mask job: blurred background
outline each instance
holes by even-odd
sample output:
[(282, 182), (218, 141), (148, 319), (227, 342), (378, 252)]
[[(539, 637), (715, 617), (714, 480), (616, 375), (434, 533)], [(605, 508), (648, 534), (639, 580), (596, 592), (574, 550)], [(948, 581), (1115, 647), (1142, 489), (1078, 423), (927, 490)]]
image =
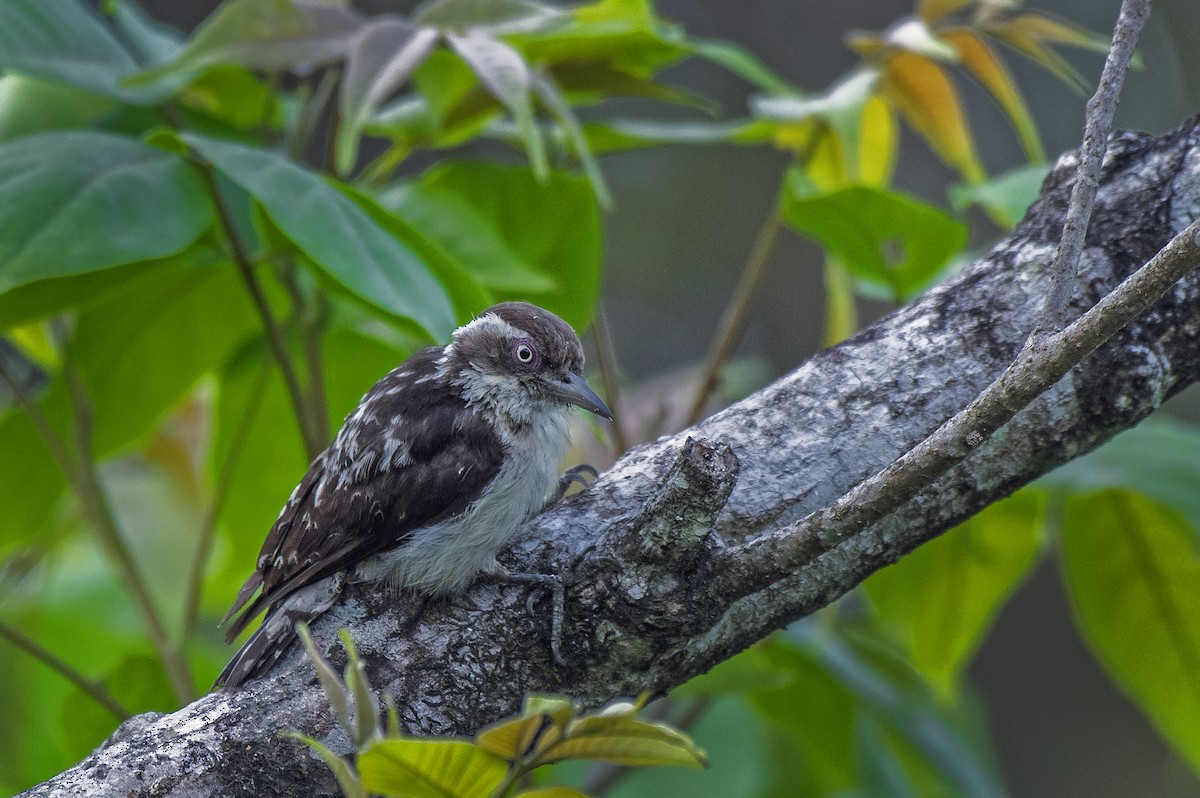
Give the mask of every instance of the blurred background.
[[(636, 385), (695, 368), (705, 357), (723, 311), (764, 218), (773, 210), (780, 175), (790, 157), (768, 147), (678, 146), (606, 156), (600, 161), (615, 201), (606, 217), (603, 309), (629, 401), (636, 402)], [(1057, 569), (1043, 564), (1007, 605), (970, 670), (989, 724), (1000, 771), (1013, 796), (1200, 796), (1200, 783), (1095, 664), (1073, 625)], [(844, 34), (853, 29), (881, 30), (912, 10), (911, 0), (790, 0), (658, 0), (658, 11), (694, 35), (737, 41), (781, 75), (806, 90), (821, 91), (856, 64), (859, 57), (844, 45)], [(739, 355), (746, 367), (740, 389), (747, 391), (795, 367), (819, 348), (822, 337), (822, 250), (786, 231), (772, 253), (766, 280), (754, 303)], [(1117, 116), (1117, 127), (1162, 133), (1200, 110), (1200, 8), (1194, 0), (1158, 0), (1139, 47), (1144, 65), (1129, 76)], [(1031, 62), (1006, 55), (1050, 157), (1079, 145), (1086, 98)], [(967, 112), (986, 168), (994, 174), (1024, 163), (1019, 143), (1003, 114), (981, 89), (961, 81)], [(942, 208), (947, 205), (946, 187), (960, 178), (905, 128), (894, 185)], [(664, 77), (721, 103), (723, 117), (743, 117), (752, 88), (729, 72), (693, 58)], [(1119, 0), (1040, 0), (1026, 4), (1107, 36), (1116, 17)], [(157, 18), (192, 30), (218, 3), (145, 0), (142, 4)], [(1001, 233), (981, 212), (969, 216), (972, 246), (982, 252)], [(1067, 49), (1061, 52), (1094, 85), (1103, 61), (1100, 53)], [(1200, 421), (1196, 392), (1175, 397), (1167, 411)], [(631, 114), (668, 118), (676, 111), (663, 105), (628, 101)], [(409, 11), (417, 3), (375, 1), (354, 3), (366, 12)], [(891, 311), (888, 303), (859, 300), (863, 323)], [(703, 745), (707, 734), (720, 734), (720, 711), (695, 732)]]

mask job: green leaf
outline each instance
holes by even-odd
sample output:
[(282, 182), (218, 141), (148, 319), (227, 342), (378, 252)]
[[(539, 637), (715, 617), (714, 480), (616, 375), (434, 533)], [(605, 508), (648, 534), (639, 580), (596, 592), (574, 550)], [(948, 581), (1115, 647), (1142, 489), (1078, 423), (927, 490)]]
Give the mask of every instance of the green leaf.
[(979, 646), (1003, 604), (1029, 574), (1040, 546), (1045, 502), (1043, 493), (1027, 490), (992, 505), (974, 517), (905, 556), (899, 563), (873, 574), (863, 586), (881, 621), (895, 632), (913, 665), (928, 679), (944, 702), (956, 699), (963, 670)]
[(967, 238), (966, 226), (934, 208), (905, 195), (866, 186), (852, 186), (827, 193), (814, 192), (806, 176), (795, 166), (786, 174), (780, 212), (785, 221), (797, 231), (815, 238), (857, 278), (888, 290), (898, 299), (910, 298), (933, 282), (952, 257), (965, 246)]
[(539, 272), (515, 254), (503, 240), (499, 231), (466, 201), (453, 193), (431, 189), (421, 184), (406, 183), (392, 185), (379, 196), (379, 203), (423, 233), (483, 285), (502, 291), (537, 293), (552, 290), (557, 286), (554, 280)]
[(467, 741), (404, 738), (383, 740), (372, 745), (358, 756), (358, 767), (367, 792), (404, 795), (408, 798), (475, 798), (489, 795), (501, 784), (507, 772), (507, 762)]
[(193, 242), (212, 222), (212, 208), (204, 197), (204, 183), (182, 157), (123, 137), (97, 132), (69, 131), (30, 136), (0, 145), (0, 194), (6, 199), (0, 207), (0, 293), (39, 280), (102, 270), (118, 265), (161, 258), (180, 251)]
[(170, 94), (174, 87), (166, 84), (154, 87), (138, 88), (125, 86), (121, 79), (139, 70), (139, 64), (95, 13), (78, 0), (6, 0), (0, 3), (0, 68), (76, 87), (134, 104), (145, 105), (157, 103)]
[(0, 77), (0, 143), (27, 135), (57, 130), (88, 126), (95, 119), (115, 106), (115, 102), (109, 97), (62, 83), (29, 76), (13, 72)]
[(688, 43), (693, 54), (716, 63), (742, 78), (755, 87), (774, 94), (785, 95), (799, 94), (797, 89), (766, 66), (747, 50), (731, 42), (699, 39), (691, 39)]
[(343, 628), (339, 630), (339, 637), (347, 653), (348, 659), (344, 678), (345, 684), (354, 701), (354, 726), (349, 729), (356, 749), (360, 749), (369, 742), (383, 737), (379, 726), (379, 716), (380, 708), (378, 699), (370, 685), (365, 665), (359, 656), (349, 631)]
[[(0, 459), (0, 503), (6, 510), (0, 514), (0, 556), (7, 555), (14, 549), (38, 538), (46, 525), (57, 502), (66, 488), (65, 479), (59, 466), (51, 456), (42, 438), (25, 413), (15, 409), (0, 417), (0, 450), (5, 453)], [(65, 392), (58, 391), (43, 400), (43, 406), (56, 417), (63, 418), (69, 410)]]
[(97, 457), (104, 457), (128, 444), (156, 424), (202, 376), (219, 368), (238, 345), (258, 331), (260, 323), (241, 282), (233, 268), (173, 269), (139, 282), (80, 313), (69, 353), (79, 366), (89, 391), (94, 417), (92, 424), (93, 446)]
[(1180, 515), (1137, 494), (1119, 489), (1070, 498), (1065, 506), (1061, 536), (1064, 575), (1078, 623), (1090, 647), (1115, 681), (1135, 700), (1161, 735), (1200, 773), (1200, 730), (1195, 721), (1200, 715), (1200, 589), (1200, 563), (1194, 547), (1194, 531)]
[(350, 764), (323, 744), (312, 738), (297, 732), (287, 731), (283, 735), (300, 741), (308, 745), (325, 763), (333, 772), (341, 790), (346, 798), (368, 798), (368, 792)]
[[(959, 708), (954, 714), (934, 702), (925, 687), (883, 651), (869, 650), (864, 639), (829, 632), (810, 623), (791, 626), (787, 634), (803, 654), (827, 674), (838, 687), (852, 697), (856, 711), (868, 711), (880, 719), (890, 731), (906, 741), (916, 761), (941, 784), (940, 788), (927, 790), (927, 794), (968, 795), (979, 798), (986, 796), (1002, 797), (1005, 793), (985, 756), (972, 749), (977, 738), (962, 726), (971, 719)], [(828, 739), (832, 734), (828, 727), (823, 726), (812, 732)], [(826, 739), (826, 744), (835, 746), (836, 740)], [(844, 739), (848, 742), (851, 736), (848, 730)]]
[(1012, 169), (985, 182), (974, 185), (957, 185), (950, 188), (951, 205), (960, 212), (973, 204), (979, 205), (1001, 226), (1011, 229), (1019, 222), (1032, 202), (1038, 197), (1042, 183), (1049, 171), (1049, 167), (1043, 164), (1035, 164)]
[(462, 35), (446, 34), (447, 39), (455, 51), (470, 67), (490, 93), (509, 110), (517, 124), (535, 174), (542, 180), (547, 179), (548, 169), (544, 144), (535, 121), (532, 93), (533, 87), (533, 74), (520, 53), (507, 44), (480, 33), (470, 31)]
[(531, 34), (512, 37), (514, 43), (530, 63), (553, 65), (569, 61), (605, 61), (614, 69), (639, 77), (648, 77), (663, 68), (684, 58), (691, 52), (682, 29), (660, 20), (654, 15), (651, 3), (646, 0), (600, 0), (573, 8), (569, 23)]
[(384, 16), (370, 20), (355, 38), (350, 51), (339, 97), (340, 127), (337, 138), (336, 165), (339, 174), (347, 174), (353, 169), (357, 155), (358, 141), (364, 124), (384, 100), (401, 86), (438, 43), (439, 33), (432, 28), (416, 28), (403, 20)]
[(588, 122), (582, 127), (590, 149), (597, 154), (626, 151), (672, 144), (701, 144), (724, 143), (757, 144), (770, 140), (774, 125), (762, 120), (719, 122), (694, 121), (682, 122), (661, 122), (641, 120), (616, 120), (608, 122)]
[(1133, 429), (1121, 433), (1099, 449), (1052, 472), (1039, 480), (1038, 485), (1080, 492), (1090, 492), (1105, 488), (1128, 488), (1169, 507), (1185, 516), (1194, 530), (1200, 529), (1200, 429), (1194, 424), (1163, 418), (1152, 418)]
[(534, 91), (559, 125), (585, 172), (600, 205), (606, 209), (611, 207), (612, 199), (602, 174), (580, 125), (572, 109), (556, 83), (545, 75), (533, 75)]
[(414, 247), (383, 230), (362, 208), (324, 179), (278, 154), (191, 133), (180, 137), (225, 176), (259, 201), (274, 224), (328, 277), (364, 303), (394, 317), (414, 321), (439, 340), (447, 337), (455, 322), (449, 298)]
[(110, 14), (111, 20), (126, 46), (139, 64), (150, 66), (165, 63), (178, 57), (183, 48), (183, 35), (177, 30), (154, 19), (133, 0), (114, 0)]
[[(599, 207), (586, 179), (560, 172), (551, 172), (548, 182), (542, 183), (527, 169), (480, 162), (442, 163), (422, 177), (421, 185), (427, 189), (451, 193), (469, 205), (492, 226), (515, 255), (537, 271), (554, 279), (558, 290), (537, 295), (537, 303), (557, 314), (578, 330), (587, 326), (598, 298), (601, 256)], [(520, 294), (499, 292), (501, 298), (520, 298)]]
[(587, 794), (566, 786), (552, 786), (523, 791), (517, 794), (517, 798), (590, 798)]
[(137, 86), (156, 85), (165, 78), (185, 78), (197, 74), (207, 67), (219, 64), (239, 64), (249, 68), (269, 71), (324, 64), (344, 57), (355, 34), (362, 25), (361, 17), (351, 9), (333, 4), (287, 0), (226, 0), (195, 32), (177, 59), (142, 73), (125, 83)]

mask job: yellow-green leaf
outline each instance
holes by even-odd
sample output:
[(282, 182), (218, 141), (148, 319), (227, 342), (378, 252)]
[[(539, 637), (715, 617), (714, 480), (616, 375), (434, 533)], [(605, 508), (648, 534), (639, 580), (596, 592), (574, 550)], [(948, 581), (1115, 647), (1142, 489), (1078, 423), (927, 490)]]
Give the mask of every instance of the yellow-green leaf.
[(515, 760), (523, 754), (535, 740), (545, 721), (545, 716), (539, 714), (530, 716), (523, 716), (508, 720), (486, 727), (477, 734), (475, 739), (480, 748), (491, 752), (508, 760)]
[(547, 763), (570, 759), (591, 759), (629, 766), (676, 765), (687, 767), (703, 767), (708, 763), (705, 754), (686, 735), (663, 724), (637, 720), (622, 708), (608, 710), (614, 714), (590, 716), (578, 719), (569, 725), (562, 738), (542, 751), (537, 758), (540, 763)]
[(1064, 574), (1077, 621), (1088, 644), (1114, 680), (1134, 699), (1157, 729), (1196, 770), (1200, 772), (1200, 602), (1200, 560), (1196, 553), (1193, 530), (1180, 514), (1141, 495), (1123, 490), (1112, 490), (1071, 498), (1066, 504), (1061, 535)]
[(317, 740), (297, 732), (288, 731), (283, 734), (298, 740), (310, 746), (333, 772), (344, 795), (348, 798), (367, 798), (367, 791), (350, 764)]
[(501, 784), (509, 767), (505, 760), (467, 741), (462, 740), (401, 738), (383, 740), (375, 743), (359, 755), (357, 763), (363, 785), (368, 792), (390, 795), (402, 795), (406, 798), (476, 798), (489, 795)]
[(961, 675), (1006, 599), (1023, 582), (1032, 567), (1042, 539), (1044, 495), (1025, 490), (984, 510), (978, 515), (905, 556), (899, 563), (874, 574), (863, 584), (866, 593), (886, 627), (898, 637), (914, 666), (926, 677), (943, 700), (950, 701), (957, 695)]
[(993, 50), (974, 31), (964, 28), (942, 31), (941, 37), (955, 48), (963, 65), (971, 74), (993, 97), (1002, 108), (1014, 126), (1029, 162), (1043, 162), (1045, 157), (1036, 126), (1021, 94), (1009, 71)]
[(874, 95), (863, 105), (859, 133), (857, 167), (857, 178), (859, 182), (876, 187), (885, 187), (890, 181), (895, 161), (897, 138), (897, 126), (894, 114), (886, 101), (878, 95)]
[(912, 126), (948, 164), (959, 170), (967, 182), (974, 183), (982, 181), (985, 177), (957, 92), (940, 65), (910, 52), (896, 52), (885, 61), (885, 91)]

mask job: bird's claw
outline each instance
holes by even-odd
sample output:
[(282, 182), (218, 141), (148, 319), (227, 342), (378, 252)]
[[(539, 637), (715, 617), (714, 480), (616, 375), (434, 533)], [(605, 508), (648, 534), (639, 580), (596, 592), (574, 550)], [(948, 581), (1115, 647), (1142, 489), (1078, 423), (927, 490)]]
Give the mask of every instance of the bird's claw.
[(599, 476), (598, 470), (589, 464), (579, 464), (565, 471), (558, 480), (556, 491), (547, 502), (546, 506), (552, 506), (561, 500), (573, 484), (578, 484), (586, 491)]
[[(505, 577), (510, 582), (534, 585), (541, 590), (548, 590), (551, 594), (552, 605), (551, 610), (551, 638), (550, 645), (552, 658), (557, 665), (565, 667), (566, 661), (561, 652), (562, 627), (565, 615), (565, 586), (562, 578), (556, 575), (508, 572)], [(532, 615), (534, 611), (533, 606), (540, 591), (534, 589), (526, 599), (526, 608)]]

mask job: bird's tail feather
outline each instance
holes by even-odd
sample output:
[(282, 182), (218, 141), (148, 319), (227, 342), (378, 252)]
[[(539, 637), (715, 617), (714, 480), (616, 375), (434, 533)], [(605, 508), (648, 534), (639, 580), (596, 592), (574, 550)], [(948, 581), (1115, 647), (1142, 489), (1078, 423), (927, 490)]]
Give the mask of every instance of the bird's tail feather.
[(269, 610), (262, 623), (234, 655), (214, 682), (214, 689), (222, 687), (227, 690), (236, 690), (248, 681), (266, 674), (289, 650), (298, 638), (296, 631), (297, 623), (313, 621), (331, 607), (340, 591), (343, 579), (340, 573), (297, 591)]

